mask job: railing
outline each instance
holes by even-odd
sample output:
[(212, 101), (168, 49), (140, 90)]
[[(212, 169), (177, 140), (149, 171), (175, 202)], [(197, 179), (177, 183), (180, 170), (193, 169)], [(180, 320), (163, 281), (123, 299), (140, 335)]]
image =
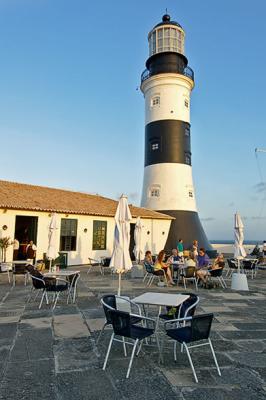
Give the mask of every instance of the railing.
[[(176, 73), (186, 76), (192, 80), (194, 81), (194, 72), (191, 68), (187, 66), (187, 68), (186, 66), (182, 72), (177, 70)], [(141, 77), (141, 83), (146, 80), (151, 76), (152, 76), (149, 70), (145, 69), (142, 74)], [(171, 72), (173, 72), (172, 70)]]

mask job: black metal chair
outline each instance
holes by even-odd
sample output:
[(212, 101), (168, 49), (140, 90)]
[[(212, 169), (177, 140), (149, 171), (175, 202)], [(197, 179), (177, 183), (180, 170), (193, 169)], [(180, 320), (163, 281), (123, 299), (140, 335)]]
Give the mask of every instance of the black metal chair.
[(189, 298), (182, 303), (182, 304), (177, 307), (166, 307), (167, 312), (165, 313), (160, 314), (160, 318), (164, 320), (169, 320), (188, 317), (193, 316), (196, 310), (197, 305), (199, 302), (199, 298), (196, 294), (192, 293), (180, 293), (183, 295), (189, 295)]
[(229, 276), (229, 278), (232, 274), (232, 273), (237, 271), (238, 269), (238, 267), (234, 259), (232, 258), (228, 258), (227, 260), (228, 268), (226, 276), (230, 275)]
[[(69, 287), (69, 285), (67, 281), (60, 279), (56, 279), (41, 278), (33, 275), (29, 275), (31, 276), (33, 285), (36, 290), (40, 290), (41, 289), (43, 293), (39, 304), (39, 310), (42, 306), (44, 298), (46, 299), (46, 304), (49, 304), (48, 293), (52, 293), (54, 296), (53, 301), (54, 303), (52, 309), (54, 309), (55, 308), (60, 295), (60, 293), (67, 291), (68, 291)], [(64, 282), (60, 284), (57, 283), (60, 282)]]
[(209, 274), (208, 280), (212, 281), (213, 279), (217, 279), (223, 289), (227, 288), (227, 285), (222, 275), (223, 275), (223, 268), (218, 268), (216, 269), (208, 270)]
[(106, 320), (97, 339), (97, 343), (98, 343), (107, 325), (112, 325), (112, 322), (108, 312), (111, 310), (117, 310), (117, 300), (128, 305), (128, 311), (130, 311), (135, 308), (136, 312), (138, 315), (131, 318), (131, 324), (136, 324), (140, 322), (141, 320), (141, 309), (139, 305), (133, 302), (129, 299), (126, 297), (117, 296), (112, 294), (108, 295), (106, 295), (101, 298), (101, 304), (102, 304)]
[[(132, 317), (139, 317), (126, 312), (115, 310), (108, 310), (108, 318), (110, 319), (113, 329), (113, 333), (111, 337), (103, 366), (103, 370), (105, 370), (113, 341), (116, 341), (124, 344), (132, 345), (133, 347), (128, 368), (127, 371), (126, 378), (128, 378), (130, 373), (135, 353), (138, 355), (141, 349), (142, 341), (155, 333), (155, 329), (156, 323), (153, 319), (146, 317), (142, 316), (141, 319), (146, 322), (146, 326), (150, 322), (153, 326), (152, 328), (144, 327), (140, 325), (136, 325), (132, 324)], [(132, 342), (122, 340), (117, 338), (116, 335), (125, 338), (132, 339)], [(139, 343), (139, 347), (136, 353), (136, 350)], [(159, 348), (158, 339), (157, 344)]]
[(242, 262), (242, 267), (245, 273), (248, 274), (250, 273), (251, 275), (251, 279), (253, 279), (257, 272), (257, 265), (258, 261), (257, 259), (251, 260), (247, 260), (243, 259)]
[(147, 278), (148, 278), (148, 282), (149, 280), (152, 276), (153, 272), (153, 265), (146, 262), (144, 262), (144, 267), (146, 271), (145, 275), (144, 276), (143, 281), (144, 283)]
[[(213, 319), (213, 314), (204, 314), (165, 322), (165, 328), (167, 336), (180, 343), (181, 345), (181, 352), (184, 345), (196, 383), (198, 383), (198, 379), (195, 370), (190, 354), (189, 349), (209, 345), (211, 349), (212, 354), (219, 376), (221, 376), (220, 370), (211, 341), (209, 337), (212, 323)], [(167, 325), (172, 324), (183, 322), (187, 322), (190, 321), (190, 326), (186, 325), (181, 327), (167, 328)], [(199, 341), (208, 341), (203, 343), (188, 345), (188, 344), (197, 342)], [(177, 361), (176, 352), (176, 347), (174, 350), (174, 360)]]

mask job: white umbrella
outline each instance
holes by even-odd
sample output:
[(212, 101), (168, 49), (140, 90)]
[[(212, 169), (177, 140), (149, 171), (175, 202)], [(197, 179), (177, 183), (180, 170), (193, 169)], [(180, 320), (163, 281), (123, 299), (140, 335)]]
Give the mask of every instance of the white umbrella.
[(137, 262), (140, 262), (142, 250), (141, 249), (141, 240), (142, 226), (140, 217), (138, 217), (136, 221), (134, 233), (134, 238), (135, 244), (134, 249), (133, 251)]
[(235, 251), (234, 252), (234, 257), (239, 260), (238, 261), (238, 272), (240, 272), (239, 269), (239, 261), (240, 259), (245, 257), (246, 256), (246, 252), (243, 245), (244, 239), (244, 226), (240, 216), (238, 212), (235, 215), (235, 223), (234, 228), (235, 242), (234, 247)]
[(50, 264), (49, 269), (51, 269), (51, 265), (52, 261), (53, 260), (57, 257), (58, 253), (57, 248), (57, 243), (56, 232), (58, 228), (58, 226), (57, 215), (54, 213), (51, 218), (51, 220), (49, 226), (48, 243), (48, 247), (47, 251), (46, 256), (50, 261)]
[(119, 275), (118, 295), (120, 295), (121, 289), (121, 273), (130, 270), (132, 267), (132, 263), (130, 257), (129, 251), (130, 237), (130, 220), (132, 219), (130, 210), (128, 205), (127, 196), (122, 195), (119, 200), (118, 205), (115, 216), (115, 221), (114, 244), (114, 248), (110, 263), (110, 267), (113, 267)]

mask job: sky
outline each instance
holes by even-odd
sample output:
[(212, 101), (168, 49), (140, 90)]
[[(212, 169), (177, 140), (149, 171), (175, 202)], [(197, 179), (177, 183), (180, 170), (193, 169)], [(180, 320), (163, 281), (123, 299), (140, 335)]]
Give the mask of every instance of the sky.
[(195, 73), (195, 85), (191, 100), (191, 130), (193, 175), (199, 215), (209, 239), (233, 239), (233, 215), (237, 210), (242, 215), (245, 226), (245, 238), (252, 240), (266, 240), (266, 153), (255, 153), (255, 148), (266, 148), (266, 54), (265, 49), (266, 27), (266, 2), (262, 0), (245, 1), (241, 0), (191, 0), (187, 2), (168, 0), (125, 1), (51, 0), (0, 0), (0, 128), (1, 168), (0, 179), (100, 194), (112, 198), (118, 198), (122, 192), (128, 195), (131, 202), (139, 206), (144, 166), (144, 100), (140, 89), (140, 77), (148, 57), (147, 33), (161, 20), (166, 8), (172, 19), (178, 21), (186, 31), (186, 55)]

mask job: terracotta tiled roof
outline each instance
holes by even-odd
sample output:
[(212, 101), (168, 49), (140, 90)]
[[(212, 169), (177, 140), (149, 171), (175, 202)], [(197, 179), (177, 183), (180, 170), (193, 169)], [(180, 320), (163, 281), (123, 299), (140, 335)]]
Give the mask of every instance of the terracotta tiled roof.
[[(117, 208), (117, 201), (100, 196), (83, 193), (26, 184), (17, 183), (0, 180), (0, 208), (48, 212), (52, 212), (101, 216), (114, 216)], [(130, 206), (131, 212), (133, 217), (137, 217), (159, 219), (173, 219), (172, 217), (152, 210), (138, 207)]]

